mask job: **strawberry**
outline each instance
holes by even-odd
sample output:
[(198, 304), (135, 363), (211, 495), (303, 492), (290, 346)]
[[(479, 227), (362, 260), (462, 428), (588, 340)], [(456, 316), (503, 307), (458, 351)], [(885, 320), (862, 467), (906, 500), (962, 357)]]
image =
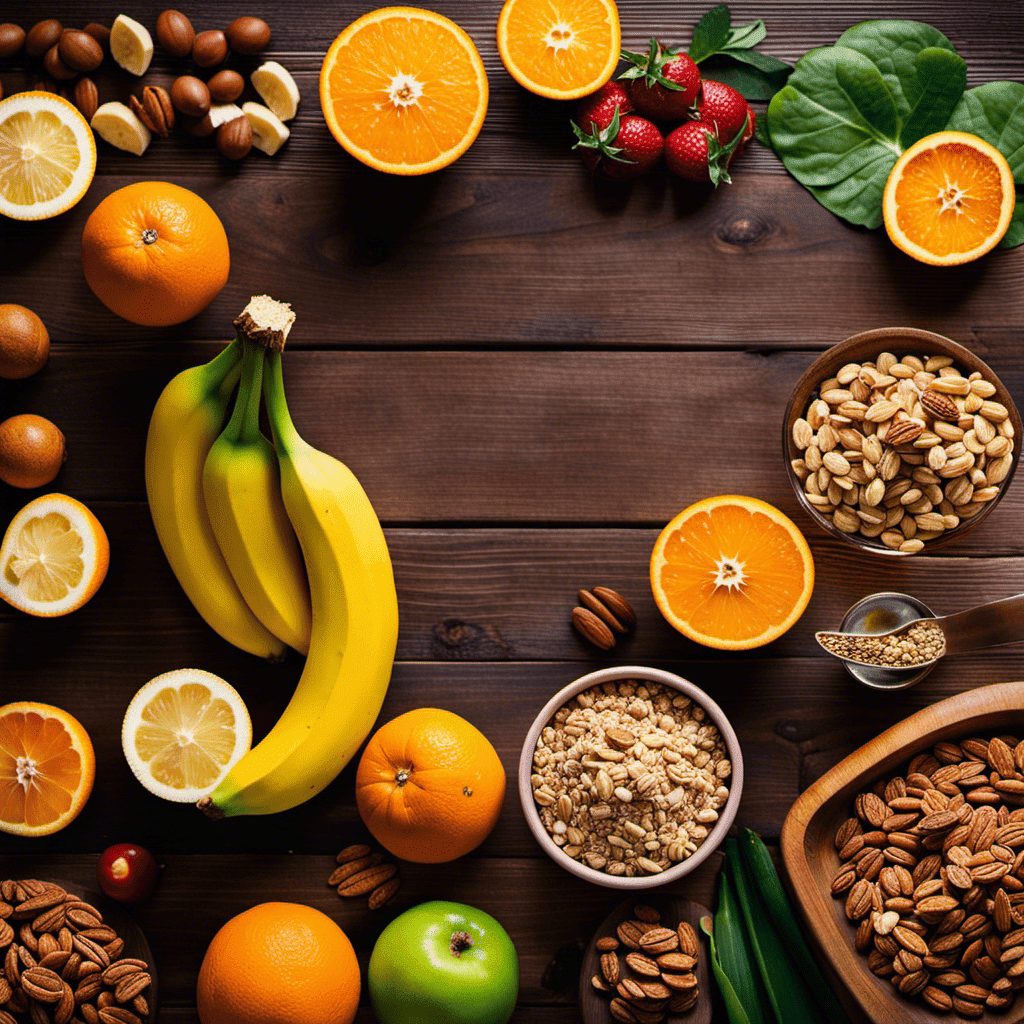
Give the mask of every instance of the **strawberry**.
[(701, 121), (689, 121), (675, 129), (665, 140), (666, 165), (672, 173), (687, 180), (705, 183), (710, 182), (717, 187), (721, 183), (731, 183), (727, 166), (740, 143), (746, 126), (741, 126), (739, 130), (727, 144), (720, 143), (714, 125)]
[(680, 120), (688, 116), (697, 98), (702, 83), (697, 65), (687, 54), (662, 50), (656, 39), (652, 38), (648, 54), (640, 54), (622, 50), (622, 58), (634, 64), (619, 77), (628, 81), (629, 92), (635, 109), (646, 116), (661, 120)]
[(660, 160), (664, 146), (664, 139), (656, 126), (645, 118), (631, 114), (621, 117), (617, 107), (608, 126), (603, 128), (592, 122), (589, 131), (585, 131), (576, 124), (571, 123), (578, 140), (574, 148), (579, 148), (585, 165), (592, 171), (599, 167), (610, 179), (626, 180), (638, 177), (653, 168)]
[(581, 101), (577, 114), (577, 122), (586, 131), (590, 131), (593, 124), (602, 129), (608, 128), (617, 109), (621, 116), (632, 112), (633, 106), (626, 89), (615, 81), (609, 81), (597, 92)]
[(728, 85), (712, 80), (703, 80), (701, 94), (697, 102), (697, 109), (699, 120), (716, 126), (718, 139), (723, 145), (734, 138), (738, 132), (746, 126), (751, 112), (746, 100), (740, 93)]

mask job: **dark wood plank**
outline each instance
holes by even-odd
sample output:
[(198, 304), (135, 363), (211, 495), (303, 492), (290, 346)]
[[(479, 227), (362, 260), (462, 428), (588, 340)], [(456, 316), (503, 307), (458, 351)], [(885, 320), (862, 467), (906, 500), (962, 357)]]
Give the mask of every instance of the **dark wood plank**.
[[(331, 916), (352, 940), (363, 967), (382, 928), (403, 910), (429, 899), (451, 899), (477, 906), (496, 917), (511, 935), (521, 963), (520, 1003), (523, 1008), (555, 1003), (574, 1004), (581, 957), (594, 929), (622, 898), (618, 891), (591, 886), (561, 870), (548, 859), (465, 859), (447, 867), (402, 864), (402, 886), (393, 904), (378, 913), (367, 910), (365, 899), (343, 901), (324, 883), (334, 865), (332, 856), (165, 856), (166, 867), (154, 898), (137, 908), (136, 917), (151, 943), (160, 973), (162, 1000), (168, 1007), (193, 1004), (196, 978), (207, 945), (224, 921), (261, 901), (298, 902), (312, 906)], [(5, 877), (62, 877), (88, 884), (94, 867), (89, 857), (57, 855), (35, 858), (4, 858)], [(713, 905), (714, 882), (719, 860), (718, 855), (670, 890), (707, 905)], [(558, 1016), (538, 1018), (545, 1024), (562, 1024)], [(524, 1008), (517, 1020), (533, 1019)]]
[[(286, 389), (297, 427), (310, 443), (343, 459), (360, 478), (383, 521), (394, 523), (560, 523), (662, 526), (683, 507), (710, 494), (740, 492), (766, 498), (787, 511), (812, 537), (817, 530), (798, 506), (788, 482), (781, 433), (785, 405), (799, 377), (815, 355), (801, 352), (365, 352), (291, 351), (285, 358)], [(25, 382), (0, 382), (0, 408), (4, 415), (30, 411), (49, 417), (68, 434), (69, 459), (53, 486), (82, 499), (144, 499), (143, 456), (149, 417), (160, 390), (176, 371), (214, 356), (216, 346), (59, 346), (46, 370)], [(1021, 551), (1022, 538), (1005, 527), (1024, 511), (1024, 486), (1018, 479), (998, 511), (949, 554)], [(994, 366), (1018, 402), (1024, 402), (1024, 328), (979, 339), (973, 347)], [(24, 495), (0, 490), (0, 514), (12, 515)]]

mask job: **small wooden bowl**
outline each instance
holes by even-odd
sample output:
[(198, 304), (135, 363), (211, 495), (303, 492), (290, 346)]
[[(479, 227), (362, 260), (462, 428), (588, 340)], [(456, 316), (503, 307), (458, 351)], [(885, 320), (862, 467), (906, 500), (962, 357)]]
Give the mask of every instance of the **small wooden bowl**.
[[(785, 821), (781, 836), (782, 855), (798, 907), (819, 948), (820, 957), (833, 969), (873, 1024), (934, 1024), (943, 1017), (921, 1004), (900, 997), (888, 981), (869, 972), (866, 958), (855, 952), (854, 933), (845, 915), (843, 900), (832, 899), (829, 886), (840, 865), (833, 839), (840, 824), (850, 815), (853, 797), (916, 755), (943, 740), (956, 741), (984, 731), (1001, 732), (1024, 726), (1024, 682), (989, 685), (957, 695), (915, 713), (851, 754), (811, 786), (796, 800)], [(1018, 1000), (1008, 1012), (974, 1018), (984, 1024), (1020, 1024), (1024, 1019), (1024, 1001)]]
[[(683, 921), (689, 922), (697, 934), (700, 944), (698, 962), (694, 970), (698, 979), (699, 997), (694, 1007), (685, 1014), (671, 1014), (666, 1017), (666, 1024), (711, 1024), (712, 1002), (708, 943), (699, 925), (700, 918), (713, 916), (706, 907), (676, 895), (664, 892), (633, 895), (618, 905), (601, 924), (590, 941), (581, 970), (579, 990), (579, 1009), (583, 1024), (616, 1024), (609, 1007), (613, 995), (595, 990), (590, 979), (600, 974), (600, 953), (596, 948), (597, 939), (607, 936), (615, 936), (617, 927), (621, 922), (634, 917), (634, 907), (639, 903), (652, 907), (661, 913), (663, 922), (672, 927)], [(630, 951), (621, 945), (617, 951), (622, 976), (635, 976), (625, 966), (624, 957)]]
[(793, 441), (792, 428), (796, 420), (805, 415), (812, 396), (821, 382), (833, 376), (847, 363), (859, 363), (873, 359), (886, 350), (900, 357), (905, 354), (947, 355), (968, 374), (978, 371), (997, 388), (993, 398), (1007, 408), (1015, 433), (1013, 459), (1010, 469), (997, 494), (983, 510), (940, 537), (926, 542), (922, 554), (961, 538), (972, 530), (991, 513), (1007, 492), (1018, 464), (1022, 434), (1021, 417), (1008, 390), (991, 368), (970, 350), (941, 335), (920, 329), (891, 327), (862, 332), (830, 348), (806, 370), (796, 386), (787, 406), (783, 423), (783, 449), (788, 477), (800, 504), (822, 529), (845, 542), (865, 551), (886, 556), (906, 557), (907, 553), (890, 549), (877, 540), (844, 533), (817, 511), (807, 498), (802, 483), (793, 470), (791, 460), (802, 457)]

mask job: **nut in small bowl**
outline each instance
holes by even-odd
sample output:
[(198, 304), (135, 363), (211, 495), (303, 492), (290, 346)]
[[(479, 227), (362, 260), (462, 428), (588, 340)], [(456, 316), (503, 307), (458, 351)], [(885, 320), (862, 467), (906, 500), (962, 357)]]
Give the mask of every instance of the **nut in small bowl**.
[(625, 666), (591, 672), (562, 689), (544, 706), (525, 739), (519, 766), (519, 794), (527, 822), (542, 848), (554, 861), (581, 878), (605, 887), (638, 890), (660, 887), (695, 870), (723, 840), (737, 813), (743, 782), (742, 758), (736, 735), (721, 709), (698, 686), (661, 669)]
[(928, 550), (967, 533), (987, 516), (1006, 492), (1016, 467), (1022, 421), (1009, 393), (992, 369), (966, 348), (936, 333), (907, 328), (885, 328), (861, 333), (827, 350), (802, 376), (788, 404), (783, 425), (783, 445), (790, 481), (801, 504), (822, 528), (858, 548), (884, 555), (906, 555)]

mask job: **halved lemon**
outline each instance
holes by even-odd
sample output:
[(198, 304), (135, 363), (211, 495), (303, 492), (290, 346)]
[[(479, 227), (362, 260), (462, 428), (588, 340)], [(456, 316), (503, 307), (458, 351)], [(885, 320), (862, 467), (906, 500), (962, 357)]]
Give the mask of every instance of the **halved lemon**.
[(706, 646), (729, 651), (756, 648), (777, 639), (798, 620), (810, 600), (814, 584), (814, 565), (809, 547), (796, 525), (778, 509), (758, 499), (728, 494), (699, 501), (676, 516), (661, 533), (651, 555), (650, 578), (655, 601), (668, 622), (687, 637)]
[(889, 176), (883, 195), (883, 217), (889, 237), (902, 251), (922, 262), (943, 267), (973, 261), (996, 247), (1007, 231), (1014, 211), (1015, 191), (1011, 169), (1005, 157), (991, 144), (972, 134), (945, 130), (920, 139), (900, 157)]
[(73, 104), (56, 95), (42, 91), (16, 93), (0, 102), (0, 214), (19, 220), (42, 220), (61, 214), (75, 205), (84, 195), (92, 182), (96, 165), (96, 149), (94, 136), (86, 120)]
[(26, 701), (0, 706), (0, 830), (23, 836), (44, 836), (60, 831), (78, 816), (91, 794), (95, 772), (95, 758), (92, 744), (83, 726), (67, 712), (49, 705)]
[(530, 91), (547, 98), (562, 100), (576, 99), (594, 93), (611, 78), (620, 58), (620, 23), (615, 0), (506, 0), (498, 20), (497, 41), (500, 56), (510, 75), (521, 85)]
[(476, 139), (486, 114), (489, 91), (485, 68), (475, 45), (465, 31), (449, 19), (432, 11), (409, 7), (387, 7), (366, 14), (347, 27), (332, 43), (323, 62), (320, 79), (320, 98), (325, 119), (336, 140), (352, 155), (374, 169), (401, 175), (416, 175), (439, 170), (457, 160)]
[(54, 493), (33, 500), (16, 515), (7, 530), (0, 548), (0, 597), (19, 610), (38, 617), (54, 617), (68, 614), (83, 606), (95, 593), (106, 576), (109, 560), (109, 543), (102, 525), (85, 505), (66, 495)]
[(139, 782), (154, 795), (174, 802), (195, 802), (215, 789), (231, 768), (250, 749), (252, 732), (249, 714), (239, 694), (229, 683), (213, 674), (195, 669), (179, 669), (156, 677), (141, 688), (129, 704), (122, 726), (122, 745), (128, 763)]

